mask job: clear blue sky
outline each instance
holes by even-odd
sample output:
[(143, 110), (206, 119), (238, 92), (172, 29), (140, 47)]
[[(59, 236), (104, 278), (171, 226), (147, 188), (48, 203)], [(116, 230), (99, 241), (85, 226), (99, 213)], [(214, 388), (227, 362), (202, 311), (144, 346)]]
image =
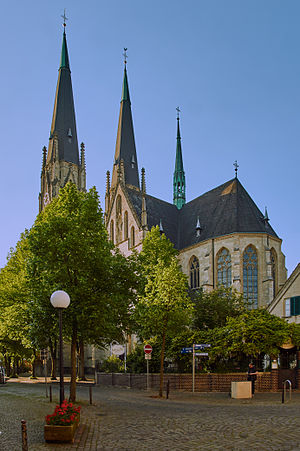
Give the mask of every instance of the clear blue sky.
[(123, 69), (123, 47), (128, 47), (128, 72), (139, 166), (146, 168), (147, 193), (172, 202), (172, 178), (175, 160), (176, 132), (176, 107), (180, 105), (183, 156), (187, 185), (187, 201), (234, 177), (233, 163), (237, 158), (239, 165), (239, 179), (262, 211), (267, 206), (271, 224), (282, 240), (289, 274), (300, 260), (299, 154), (300, 128), (300, 26), (300, 2), (296, 0), (186, 0), (154, 0), (150, 2), (135, 0), (86, 1), (72, 0), (46, 2), (34, 0), (28, 2), (16, 1), (2, 3), (0, 36), (2, 69), (0, 73), (1, 104), (0, 108), (1, 138), (1, 223), (0, 266), (4, 266), (9, 248), (15, 245), (21, 232), (32, 225), (38, 212), (38, 199), (43, 146), (48, 144), (63, 32), (61, 15), (65, 7), (68, 19), (67, 35), (77, 120), (78, 140), (86, 143), (87, 185), (98, 187), (104, 208), (105, 173), (112, 168), (120, 101)]

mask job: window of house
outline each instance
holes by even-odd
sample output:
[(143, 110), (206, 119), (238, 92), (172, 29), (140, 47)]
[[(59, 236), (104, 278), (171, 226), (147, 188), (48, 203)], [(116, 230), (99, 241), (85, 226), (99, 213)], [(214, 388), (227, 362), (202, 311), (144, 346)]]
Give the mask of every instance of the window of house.
[(230, 287), (232, 283), (231, 272), (231, 256), (228, 250), (229, 249), (224, 248), (222, 249), (221, 249), (217, 255), (217, 281), (218, 285), (222, 285), (225, 287)]
[(192, 289), (196, 289), (200, 287), (199, 267), (199, 262), (198, 258), (194, 256), (195, 257), (192, 257), (190, 264), (190, 288)]
[(250, 302), (250, 308), (258, 308), (258, 260), (257, 253), (253, 245), (249, 245), (245, 250), (243, 256), (243, 290), (244, 298)]
[(285, 316), (293, 316), (300, 315), (300, 296), (295, 296), (285, 300)]

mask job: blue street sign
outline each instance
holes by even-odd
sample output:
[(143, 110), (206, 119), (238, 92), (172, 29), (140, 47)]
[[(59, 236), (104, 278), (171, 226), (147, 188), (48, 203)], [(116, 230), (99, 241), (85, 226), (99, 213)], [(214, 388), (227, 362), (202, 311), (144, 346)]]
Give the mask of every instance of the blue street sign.
[(202, 349), (211, 347), (211, 344), (195, 344), (195, 350), (200, 350)]
[(193, 352), (193, 348), (191, 347), (185, 347), (187, 348), (182, 348), (181, 353), (183, 354), (187, 353), (191, 353)]

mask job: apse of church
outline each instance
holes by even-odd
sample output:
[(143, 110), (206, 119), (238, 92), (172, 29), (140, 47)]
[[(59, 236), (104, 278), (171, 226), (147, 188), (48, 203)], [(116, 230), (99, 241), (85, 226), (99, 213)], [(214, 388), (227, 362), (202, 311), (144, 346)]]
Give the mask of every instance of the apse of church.
[(285, 258), (281, 250), (282, 241), (270, 225), (267, 210), (264, 215), (258, 208), (239, 180), (237, 174), (238, 166), (235, 162), (235, 174), (234, 178), (186, 203), (186, 183), (182, 153), (179, 108), (177, 108), (177, 129), (175, 167), (173, 178), (173, 205), (146, 193), (145, 170), (141, 170), (141, 181), (139, 177), (137, 155), (135, 144), (127, 71), (125, 59), (124, 76), (115, 154), (111, 182), (109, 171), (107, 175), (105, 216), (109, 237), (124, 255), (129, 255), (133, 249), (140, 252), (146, 232), (154, 226), (159, 226), (161, 231), (172, 241), (179, 252), (179, 258), (183, 272), (187, 274), (190, 286), (193, 290), (202, 287), (206, 290), (211, 290), (220, 285), (234, 288), (250, 301), (253, 308), (268, 305), (285, 282), (287, 277)]

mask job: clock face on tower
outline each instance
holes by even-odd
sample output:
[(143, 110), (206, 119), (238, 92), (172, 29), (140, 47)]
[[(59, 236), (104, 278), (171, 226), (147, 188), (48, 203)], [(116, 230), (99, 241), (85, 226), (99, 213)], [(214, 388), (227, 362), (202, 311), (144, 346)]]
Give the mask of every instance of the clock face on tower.
[(44, 196), (44, 206), (47, 206), (49, 204), (50, 200), (48, 192), (46, 192)]

